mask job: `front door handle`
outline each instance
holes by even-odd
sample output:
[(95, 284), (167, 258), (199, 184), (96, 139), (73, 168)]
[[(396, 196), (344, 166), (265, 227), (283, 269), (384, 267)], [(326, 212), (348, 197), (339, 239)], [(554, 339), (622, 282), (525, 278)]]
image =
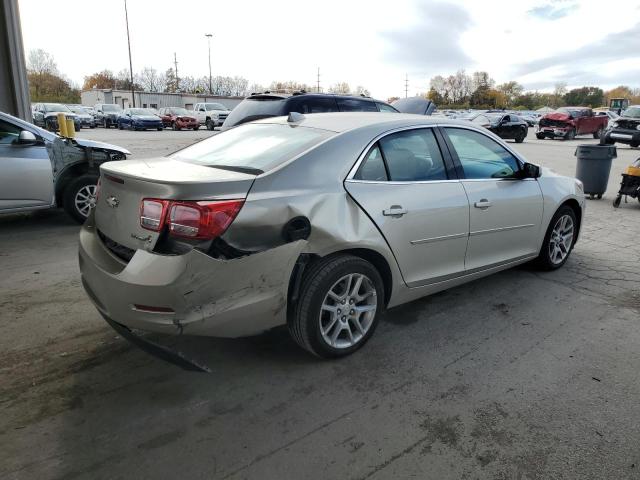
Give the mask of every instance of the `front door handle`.
[(477, 208), (482, 209), (486, 209), (492, 206), (492, 203), (486, 199), (481, 199), (481, 200), (474, 203), (474, 207)]
[(408, 210), (399, 205), (393, 205), (388, 209), (386, 209), (382, 212), (384, 216), (397, 216), (399, 217), (408, 213)]

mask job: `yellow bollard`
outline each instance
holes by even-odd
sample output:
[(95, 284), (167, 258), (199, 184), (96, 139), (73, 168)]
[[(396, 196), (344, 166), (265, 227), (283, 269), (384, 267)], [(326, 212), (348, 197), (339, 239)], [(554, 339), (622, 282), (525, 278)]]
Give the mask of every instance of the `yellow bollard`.
[(59, 134), (63, 137), (67, 137), (67, 130), (66, 117), (64, 113), (58, 113), (57, 115), (57, 119)]
[(74, 138), (75, 136), (75, 125), (73, 119), (66, 119), (66, 123), (67, 135), (68, 138)]

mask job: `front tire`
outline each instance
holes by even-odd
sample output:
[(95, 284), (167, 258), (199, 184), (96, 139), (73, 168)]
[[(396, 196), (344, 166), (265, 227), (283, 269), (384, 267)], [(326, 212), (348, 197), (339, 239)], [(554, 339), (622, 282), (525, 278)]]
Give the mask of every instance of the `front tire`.
[(214, 128), (215, 126), (213, 121), (209, 118), (207, 118), (205, 123), (207, 130), (214, 130)]
[(94, 174), (85, 174), (71, 181), (66, 187), (63, 194), (63, 207), (68, 214), (77, 222), (81, 224), (85, 221), (91, 210), (95, 205), (98, 179), (98, 175)]
[(577, 220), (574, 210), (565, 204), (554, 215), (548, 227), (537, 261), (538, 265), (545, 270), (554, 270), (562, 267), (569, 257), (574, 245), (577, 233)]
[(537, 133), (536, 136), (537, 139), (542, 140), (546, 137), (545, 136), (544, 134)]
[(566, 135), (564, 138), (566, 140), (571, 140), (575, 139), (576, 133), (575, 129), (571, 129)]
[(372, 335), (376, 327), (380, 313), (384, 308), (384, 286), (380, 275), (373, 265), (361, 258), (350, 255), (337, 255), (324, 258), (310, 268), (309, 272), (304, 277), (300, 296), (296, 305), (292, 308), (288, 324), (292, 337), (301, 347), (318, 356), (326, 358), (334, 358), (349, 355), (364, 345)]
[(516, 136), (515, 141), (517, 143), (523, 143), (523, 142), (526, 137), (527, 132), (524, 129)]

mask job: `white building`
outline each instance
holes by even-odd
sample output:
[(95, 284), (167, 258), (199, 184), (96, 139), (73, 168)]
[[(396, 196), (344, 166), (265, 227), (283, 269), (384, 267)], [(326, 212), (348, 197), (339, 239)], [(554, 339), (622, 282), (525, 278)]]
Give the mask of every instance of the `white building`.
[[(231, 110), (244, 99), (244, 97), (224, 96), (219, 96), (204, 94), (172, 93), (161, 93), (134, 91), (136, 107), (147, 108), (178, 107), (183, 107), (187, 109), (193, 109), (194, 103), (209, 102), (221, 103)], [(133, 107), (132, 92), (125, 90), (101, 89), (86, 90), (81, 92), (81, 101), (83, 105), (92, 106), (99, 103), (118, 104), (124, 108)]]

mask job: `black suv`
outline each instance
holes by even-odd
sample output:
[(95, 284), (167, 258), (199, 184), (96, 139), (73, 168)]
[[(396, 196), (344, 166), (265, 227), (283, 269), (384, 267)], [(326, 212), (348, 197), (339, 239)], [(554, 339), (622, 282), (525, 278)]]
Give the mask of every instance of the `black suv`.
[(289, 94), (272, 93), (268, 91), (263, 93), (256, 93), (246, 98), (232, 110), (224, 122), (221, 130), (225, 130), (240, 124), (264, 118), (287, 115), (292, 112), (296, 112), (304, 114), (332, 112), (387, 112), (400, 113), (395, 108), (384, 102), (366, 97), (335, 94), (307, 93), (303, 91)]

